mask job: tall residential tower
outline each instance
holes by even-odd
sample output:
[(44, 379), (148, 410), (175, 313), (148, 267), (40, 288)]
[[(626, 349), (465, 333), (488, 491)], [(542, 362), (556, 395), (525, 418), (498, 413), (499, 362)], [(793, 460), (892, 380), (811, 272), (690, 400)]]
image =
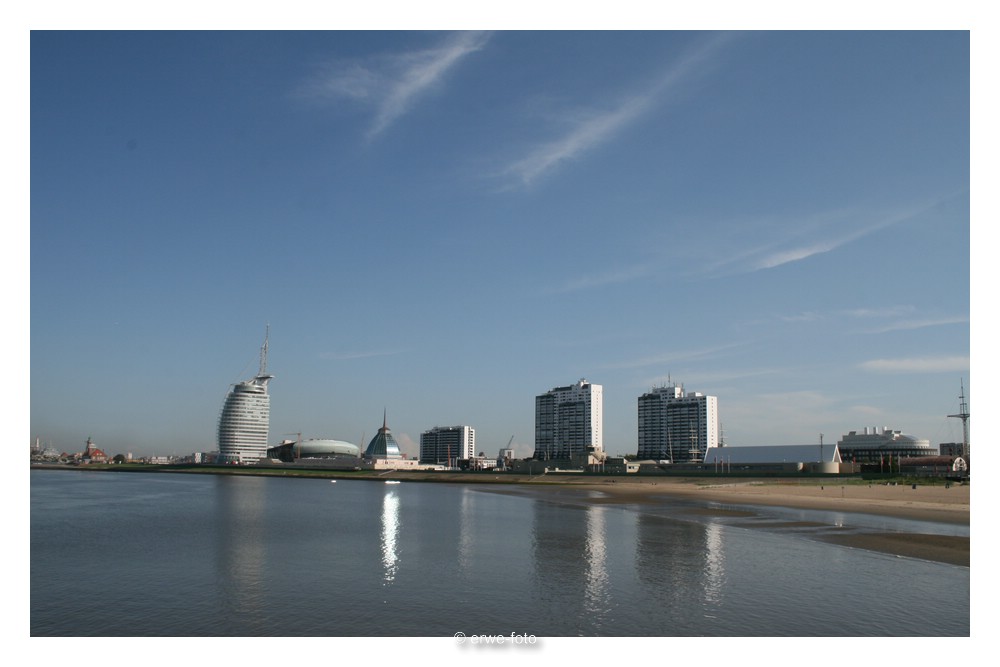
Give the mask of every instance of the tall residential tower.
[(672, 384), (654, 389), (638, 398), (638, 458), (670, 461), (676, 463), (702, 461), (707, 448), (719, 446), (718, 399), (714, 396), (707, 396), (697, 392), (684, 393), (683, 387)]
[(446, 427), (435, 427), (421, 434), (420, 441), (420, 452), (419, 463), (424, 464), (443, 464), (451, 466), (455, 466), (460, 459), (472, 459), (475, 455), (475, 428), (465, 425)]
[(542, 460), (557, 459), (567, 459), (575, 455), (586, 454), (589, 447), (598, 452), (603, 451), (603, 389), (601, 385), (588, 383), (584, 378), (575, 384), (563, 387), (558, 387), (536, 397), (535, 438), (534, 458)]
[(219, 461), (223, 463), (236, 464), (252, 464), (266, 457), (268, 445), (269, 419), (269, 407), (268, 382), (274, 377), (267, 373), (267, 361), (269, 328), (260, 352), (260, 367), (256, 378), (234, 384), (227, 395), (219, 418), (218, 435)]

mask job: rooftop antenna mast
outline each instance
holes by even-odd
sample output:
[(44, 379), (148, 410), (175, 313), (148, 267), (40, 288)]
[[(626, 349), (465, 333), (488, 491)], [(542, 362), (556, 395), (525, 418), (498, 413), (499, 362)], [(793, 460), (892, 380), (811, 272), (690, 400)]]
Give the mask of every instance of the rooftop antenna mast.
[(260, 365), (259, 376), (267, 376), (267, 359), (269, 335), (269, 323), (266, 327), (265, 339), (261, 347), (260, 358)]
[(969, 447), (968, 424), (968, 420), (970, 416), (964, 392), (964, 378), (961, 383), (960, 406), (960, 411), (958, 414), (948, 415), (949, 418), (961, 418), (963, 430), (963, 445), (962, 454), (963, 458), (968, 464)]

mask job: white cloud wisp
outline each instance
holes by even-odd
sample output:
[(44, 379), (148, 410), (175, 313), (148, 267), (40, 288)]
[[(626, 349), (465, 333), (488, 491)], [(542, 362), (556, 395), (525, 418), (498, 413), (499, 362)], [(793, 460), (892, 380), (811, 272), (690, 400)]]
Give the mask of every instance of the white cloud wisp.
[[(752, 248), (741, 247), (730, 254), (711, 263), (701, 274), (715, 277), (751, 273), (805, 260), (814, 256), (830, 252), (880, 231), (909, 221), (937, 206), (943, 199), (929, 204), (922, 203), (891, 211), (873, 211), (841, 210), (818, 213), (798, 219), (790, 219), (786, 221), (767, 221), (768, 229), (755, 231), (773, 237)], [(729, 226), (743, 228), (748, 225), (742, 222)]]
[(298, 92), (304, 97), (318, 99), (346, 98), (374, 106), (374, 118), (367, 134), (368, 139), (373, 139), (385, 131), (397, 120), (411, 110), (421, 96), (444, 78), (446, 74), (467, 56), (483, 48), (490, 39), (489, 33), (463, 32), (453, 36), (436, 48), (378, 57), (360, 62), (336, 63), (301, 87)]
[(710, 57), (716, 53), (728, 37), (721, 35), (703, 44), (688, 53), (671, 67), (649, 90), (629, 97), (610, 110), (595, 114), (580, 122), (566, 135), (544, 143), (527, 152), (525, 156), (514, 161), (501, 171), (501, 177), (513, 182), (515, 187), (527, 187), (544, 175), (606, 141), (645, 113), (666, 93), (699, 72)]
[(963, 356), (948, 356), (942, 357), (904, 358), (894, 359), (877, 359), (864, 362), (860, 364), (860, 368), (867, 371), (883, 373), (923, 373), (956, 372), (968, 371), (970, 366), (970, 358)]

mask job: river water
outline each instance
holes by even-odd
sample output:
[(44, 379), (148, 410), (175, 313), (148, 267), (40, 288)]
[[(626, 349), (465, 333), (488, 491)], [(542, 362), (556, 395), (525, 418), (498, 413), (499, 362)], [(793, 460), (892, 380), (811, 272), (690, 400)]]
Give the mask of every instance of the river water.
[[(439, 636), (523, 633), (538, 636), (969, 636), (970, 569), (831, 545), (817, 539), (818, 529), (756, 529), (723, 513), (679, 511), (682, 505), (611, 505), (590, 503), (585, 492), (564, 501), (541, 493), (498, 493), (461, 485), (224, 476), (36, 470), (31, 472), (31, 635), (38, 636)], [(900, 530), (968, 535), (968, 527), (821, 512), (759, 508), (761, 522)]]

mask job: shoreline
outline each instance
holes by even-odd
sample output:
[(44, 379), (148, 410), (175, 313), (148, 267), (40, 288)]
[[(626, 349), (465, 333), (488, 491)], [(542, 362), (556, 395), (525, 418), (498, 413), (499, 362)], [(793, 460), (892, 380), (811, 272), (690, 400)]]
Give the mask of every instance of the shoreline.
[(360, 472), (329, 469), (292, 468), (253, 468), (144, 466), (140, 467), (102, 466), (31, 465), (31, 470), (67, 470), (83, 472), (237, 475), (372, 481), (396, 480), (417, 483), (440, 483), (476, 486), (531, 488), (574, 488), (600, 492), (615, 498), (628, 498), (630, 502), (646, 502), (662, 496), (722, 503), (778, 506), (791, 508), (854, 512), (902, 518), (968, 525), (970, 514), (970, 486), (966, 484), (907, 484), (863, 481), (856, 478), (732, 477), (710, 476), (621, 476), (607, 477), (565, 474), (532, 475), (508, 473), (453, 473), (400, 471)]
[[(529, 475), (474, 473), (427, 473), (409, 472), (357, 473), (348, 471), (296, 469), (155, 468), (92, 468), (57, 466), (32, 466), (33, 470), (60, 470), (266, 476), (383, 482), (389, 479), (415, 483), (440, 483), (466, 485), (480, 490), (504, 493), (520, 493), (527, 491), (533, 496), (566, 501), (581, 502), (580, 491), (600, 495), (585, 497), (588, 504), (666, 505), (671, 501), (692, 501), (707, 505), (696, 512), (726, 516), (755, 516), (752, 506), (767, 506), (809, 510), (838, 511), (965, 526), (970, 526), (970, 486), (966, 484), (891, 484), (861, 481), (856, 478), (836, 479), (677, 477), (658, 476), (598, 478), (581, 475)], [(824, 536), (819, 539), (843, 546), (969, 567), (970, 537), (915, 533), (862, 532)]]

